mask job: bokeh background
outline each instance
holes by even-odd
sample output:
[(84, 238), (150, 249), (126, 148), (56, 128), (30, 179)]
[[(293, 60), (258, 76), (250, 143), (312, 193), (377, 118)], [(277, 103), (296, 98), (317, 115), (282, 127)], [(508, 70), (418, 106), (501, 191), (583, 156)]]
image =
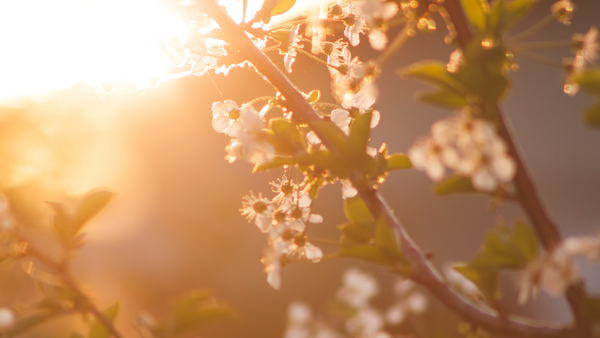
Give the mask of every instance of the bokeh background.
[[(271, 87), (249, 69), (236, 68), (226, 77), (219, 75), (180, 78), (140, 92), (134, 84), (120, 83), (109, 96), (100, 95), (95, 86), (83, 83), (58, 91), (5, 100), (0, 109), (0, 189), (13, 200), (15, 211), (24, 216), (36, 234), (47, 233), (50, 214), (43, 201), (54, 199), (75, 207), (78, 196), (95, 187), (109, 187), (119, 194), (109, 207), (86, 227), (87, 242), (73, 262), (73, 274), (92, 292), (102, 308), (120, 300), (123, 308), (116, 325), (130, 336), (134, 334), (131, 325), (142, 312), (159, 318), (172, 298), (190, 288), (210, 288), (216, 296), (237, 310), (238, 318), (205, 330), (204, 337), (282, 337), (287, 306), (292, 300), (301, 300), (311, 305), (316, 313), (323, 310), (341, 283), (341, 275), (348, 266), (357, 266), (378, 276), (382, 286), (377, 302), (385, 305), (391, 296), (390, 286), (395, 277), (379, 268), (348, 259), (291, 265), (283, 271), (283, 287), (279, 292), (268, 287), (260, 260), (267, 238), (239, 214), (242, 196), (251, 191), (270, 195), (268, 183), (281, 175), (276, 171), (251, 175), (252, 165), (241, 161), (229, 164), (223, 159), (228, 138), (211, 130), (211, 102), (229, 99), (242, 103), (263, 95), (273, 95)], [(573, 98), (563, 93), (564, 75), (560, 70), (517, 57), (518, 71), (512, 73), (511, 95), (503, 104), (543, 200), (564, 235), (584, 235), (600, 230), (600, 131), (586, 128), (580, 120), (582, 109), (593, 100), (582, 92)], [(524, 215), (517, 205), (507, 204), (493, 209), (486, 196), (455, 196), (440, 198), (431, 193), (432, 182), (421, 172), (409, 170), (392, 173), (380, 190), (413, 237), (425, 249), (434, 253), (433, 262), (440, 267), (450, 262), (468, 259), (477, 251), (485, 233), (501, 216), (509, 223)], [(442, 42), (446, 32), (438, 16), (438, 30), (411, 38), (388, 65), (378, 83), (382, 94), (377, 106), (383, 120), (375, 130), (371, 145), (377, 147), (384, 141), (392, 152), (404, 152), (420, 137), (426, 136), (432, 123), (452, 113), (416, 103), (413, 93), (428, 87), (399, 78), (394, 70), (426, 58), (446, 60), (453, 49)], [(524, 307), (515, 306), (514, 276), (506, 275), (502, 282), (508, 291), (503, 303), (514, 312), (541, 319), (569, 321), (570, 317), (565, 301), (544, 296)], [(586, 33), (591, 25), (600, 25), (600, 2), (596, 0), (576, 0), (577, 9), (571, 26), (555, 24), (535, 36), (533, 40), (568, 39), (575, 33)], [(18, 265), (0, 266), (0, 305), (31, 302), (40, 298), (33, 284)], [(316, 201), (315, 211), (323, 215), (325, 222), (311, 230), (318, 236), (336, 240), (339, 235), (336, 226), (344, 222), (340, 184), (324, 188)], [(318, 88), (331, 101), (328, 70), (300, 54), (290, 78), (305, 92)], [(444, 308), (433, 303), (431, 312), (419, 320), (420, 334), (426, 337), (438, 330), (453, 330), (440, 315)], [(33, 336), (54, 332), (65, 333), (81, 326), (79, 319), (66, 319), (41, 327)], [(551, 1), (543, 1), (514, 31), (521, 30), (547, 15)], [(600, 293), (600, 269), (585, 263), (581, 265), (590, 289)], [(352, 52), (366, 59), (377, 56), (364, 42)], [(544, 53), (557, 59), (570, 55), (570, 51), (548, 51)], [(36, 71), (23, 74), (26, 81), (36, 84)], [(282, 57), (275, 52), (270, 55), (280, 66)], [(19, 55), (19, 50), (5, 46), (10, 55)], [(335, 251), (335, 247), (321, 246), (326, 253)]]

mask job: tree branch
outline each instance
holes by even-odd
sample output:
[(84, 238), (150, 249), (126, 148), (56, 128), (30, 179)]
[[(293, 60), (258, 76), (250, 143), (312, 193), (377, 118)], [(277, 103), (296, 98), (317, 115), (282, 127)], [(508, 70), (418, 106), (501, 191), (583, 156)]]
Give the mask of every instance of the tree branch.
[[(499, 134), (505, 141), (509, 149), (509, 153), (518, 166), (514, 181), (517, 191), (518, 200), (531, 222), (546, 251), (550, 252), (562, 243), (562, 237), (556, 225), (549, 217), (535, 188), (530, 175), (509, 127), (509, 122), (500, 109), (498, 105), (494, 104), (492, 109), (496, 109), (499, 120)], [(566, 296), (577, 323), (577, 329), (582, 336), (590, 336), (590, 320), (584, 310), (583, 304), (586, 298), (586, 291), (582, 282), (568, 288)], [(459, 0), (446, 0), (444, 6), (456, 28), (459, 44), (464, 49), (473, 38)]]
[[(355, 171), (350, 174), (350, 180), (376, 218), (382, 211), (386, 217), (398, 230), (401, 236), (402, 249), (415, 269), (414, 279), (429, 290), (436, 297), (467, 320), (493, 332), (519, 337), (541, 337), (546, 338), (575, 337), (573, 329), (568, 327), (542, 326), (530, 324), (519, 320), (501, 317), (482, 309), (471, 303), (455, 292), (443, 281), (435, 267), (428, 262), (420, 248), (410, 237), (391, 210), (362, 173)], [(243, 30), (234, 23), (222, 10), (214, 0), (206, 0), (199, 3), (202, 10), (215, 20), (224, 31), (235, 39), (229, 42), (252, 63), (256, 70), (266, 78), (286, 99), (288, 105), (298, 120), (308, 123), (321, 120), (310, 104), (278, 68), (255, 47)], [(328, 141), (327, 135), (318, 135), (327, 147), (334, 150), (333, 143)], [(465, 28), (457, 26), (457, 32)]]

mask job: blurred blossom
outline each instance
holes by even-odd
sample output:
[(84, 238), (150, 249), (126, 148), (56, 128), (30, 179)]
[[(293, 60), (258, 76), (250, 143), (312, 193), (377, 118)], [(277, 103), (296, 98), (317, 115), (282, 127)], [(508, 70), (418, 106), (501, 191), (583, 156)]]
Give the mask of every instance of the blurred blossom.
[(401, 324), (409, 313), (420, 314), (424, 312), (427, 308), (428, 304), (427, 298), (420, 292), (416, 290), (413, 282), (409, 280), (398, 279), (394, 285), (394, 292), (396, 295), (395, 303), (386, 311), (386, 318), (389, 324), (393, 325), (397, 325)]
[(357, 269), (352, 268), (345, 272), (343, 278), (343, 287), (337, 292), (336, 297), (343, 302), (354, 308), (361, 308), (367, 305), (370, 299), (378, 293), (379, 287), (374, 277)]
[(11, 309), (7, 307), (0, 307), (0, 329), (7, 329), (11, 328), (14, 324), (15, 320), (15, 315), (12, 309)]
[(598, 29), (593, 25), (585, 35), (577, 34), (573, 36), (573, 40), (577, 43), (576, 61), (574, 62), (583, 63), (586, 61), (593, 64), (598, 58), (598, 53), (600, 46), (598, 43)]
[(380, 312), (370, 307), (363, 307), (358, 310), (355, 315), (349, 318), (346, 322), (346, 327), (347, 331), (359, 337), (374, 337), (384, 326), (384, 321), (382, 316)]
[(551, 7), (551, 11), (555, 18), (560, 22), (567, 25), (569, 24), (572, 17), (572, 13), (574, 10), (574, 4), (569, 0), (561, 0), (554, 3)]

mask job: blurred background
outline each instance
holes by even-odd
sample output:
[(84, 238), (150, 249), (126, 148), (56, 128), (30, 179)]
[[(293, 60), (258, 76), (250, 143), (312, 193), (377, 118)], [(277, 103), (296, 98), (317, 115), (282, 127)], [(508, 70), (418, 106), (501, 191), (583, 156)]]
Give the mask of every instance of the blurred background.
[[(283, 271), (283, 286), (279, 292), (269, 288), (260, 260), (267, 238), (239, 214), (242, 196), (251, 191), (270, 196), (268, 182), (280, 177), (281, 171), (251, 174), (252, 166), (239, 160), (230, 165), (223, 159), (228, 137), (214, 132), (211, 126), (211, 103), (231, 98), (241, 104), (259, 96), (274, 94), (269, 85), (249, 69), (234, 68), (228, 76), (186, 77), (163, 83), (157, 88), (148, 88), (143, 79), (174, 71), (157, 54), (149, 31), (179, 28), (165, 24), (173, 4), (165, 2), (105, 2), (88, 8), (78, 2), (41, 2), (39, 7), (0, 9), (0, 42), (4, 43), (0, 61), (0, 190), (10, 198), (15, 212), (24, 217), (35, 233), (49, 232), (50, 214), (44, 200), (60, 201), (74, 208), (81, 194), (95, 187), (107, 187), (119, 193), (110, 206), (86, 227), (86, 243), (73, 262), (73, 274), (92, 293), (102, 309), (120, 299), (123, 308), (116, 325), (128, 336), (133, 336), (132, 324), (142, 312), (160, 317), (172, 298), (190, 288), (206, 287), (238, 312), (238, 318), (204, 332), (204, 337), (282, 337), (288, 303), (298, 299), (310, 304), (316, 312), (322, 311), (341, 283), (341, 273), (351, 265), (376, 274), (382, 286), (377, 302), (386, 304), (394, 276), (381, 269), (348, 259), (291, 265)], [(545, 204), (565, 236), (595, 233), (600, 227), (600, 131), (586, 128), (580, 120), (581, 110), (593, 100), (582, 92), (573, 98), (563, 93), (564, 74), (559, 70), (517, 57), (519, 71), (511, 73), (512, 93), (503, 105)], [(380, 190), (416, 241), (435, 254), (432, 262), (441, 267), (453, 261), (468, 260), (477, 251), (485, 233), (501, 216), (509, 223), (524, 215), (517, 205), (506, 204), (493, 209), (487, 196), (435, 197), (431, 192), (432, 182), (421, 172), (410, 170), (392, 173)], [(442, 43), (447, 32), (438, 16), (438, 30), (411, 38), (385, 69), (379, 84), (381, 95), (376, 107), (382, 113), (382, 122), (374, 131), (371, 147), (386, 142), (391, 152), (405, 152), (418, 138), (428, 135), (431, 124), (451, 113), (417, 103), (412, 95), (427, 86), (398, 78), (394, 70), (428, 58), (446, 61), (453, 48)], [(569, 27), (555, 23), (531, 40), (561, 40), (588, 31), (591, 25), (600, 25), (600, 3), (596, 0), (576, 0), (577, 10)], [(504, 302), (511, 311), (541, 319), (568, 321), (570, 317), (565, 301), (544, 296), (522, 308), (515, 304), (514, 276), (506, 275), (502, 282), (507, 292)], [(0, 267), (0, 305), (33, 302), (41, 296), (18, 264)], [(340, 236), (336, 226), (344, 222), (340, 185), (327, 186), (317, 198), (314, 211), (324, 216), (325, 222), (312, 230), (318, 236), (335, 240)], [(290, 77), (301, 90), (321, 89), (323, 101), (331, 101), (328, 70), (300, 54)], [(454, 328), (436, 316), (444, 307), (434, 304), (431, 312), (419, 320), (423, 336)], [(82, 323), (68, 318), (42, 326), (33, 337), (48, 332), (65, 334)], [(524, 29), (547, 15), (552, 1), (543, 1), (514, 31)], [(591, 291), (600, 292), (600, 268), (583, 263), (581, 267)], [(365, 38), (352, 52), (365, 60), (376, 57)], [(109, 95), (99, 92), (98, 82), (121, 79)], [(571, 51), (548, 51), (544, 53), (559, 60)], [(101, 28), (93, 34), (78, 29), (78, 25)], [(270, 55), (279, 66), (283, 58), (275, 52)], [(321, 246), (325, 253), (336, 251), (334, 247)], [(133, 16), (146, 18), (139, 25)], [(126, 27), (136, 24), (132, 33)]]

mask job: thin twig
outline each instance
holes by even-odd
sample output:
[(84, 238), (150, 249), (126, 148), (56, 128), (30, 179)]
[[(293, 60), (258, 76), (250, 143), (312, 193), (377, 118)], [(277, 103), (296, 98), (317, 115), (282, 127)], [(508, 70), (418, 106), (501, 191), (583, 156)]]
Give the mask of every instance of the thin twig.
[[(421, 250), (410, 237), (384, 201), (360, 171), (352, 171), (350, 179), (371, 212), (376, 218), (382, 211), (390, 223), (400, 231), (403, 251), (415, 269), (414, 279), (427, 288), (431, 293), (464, 318), (493, 332), (519, 337), (542, 337), (546, 338), (573, 337), (574, 332), (572, 328), (545, 325), (541, 326), (510, 318), (502, 317), (486, 311), (467, 301), (454, 291), (444, 282), (439, 273), (429, 262)], [(222, 29), (236, 40), (230, 42), (239, 48), (260, 74), (264, 76), (286, 99), (288, 105), (299, 120), (308, 123), (315, 121), (322, 121), (317, 113), (303, 96), (278, 68), (255, 47), (242, 29), (235, 24), (218, 6), (214, 0), (199, 3), (204, 11), (216, 21)], [(330, 150), (339, 151), (331, 140), (331, 135), (323, 135), (316, 133)], [(446, 0), (447, 4), (458, 0)], [(340, 131), (341, 137), (346, 136)]]
[[(27, 252), (29, 255), (35, 258), (47, 267), (53, 270), (71, 290), (81, 297), (88, 299), (87, 295), (80, 288), (65, 266), (56, 263), (51, 259), (32, 246), (30, 242), (24, 240), (19, 237), (18, 238), (28, 243)], [(117, 330), (111, 321), (91, 302), (87, 302), (87, 306), (86, 310), (90, 312), (108, 330), (113, 337), (118, 338), (124, 338)]]
[(414, 29), (415, 25), (413, 21), (409, 21), (389, 45), (377, 59), (376, 62), (382, 68), (389, 60), (400, 48), (408, 39), (410, 37), (409, 32)]

